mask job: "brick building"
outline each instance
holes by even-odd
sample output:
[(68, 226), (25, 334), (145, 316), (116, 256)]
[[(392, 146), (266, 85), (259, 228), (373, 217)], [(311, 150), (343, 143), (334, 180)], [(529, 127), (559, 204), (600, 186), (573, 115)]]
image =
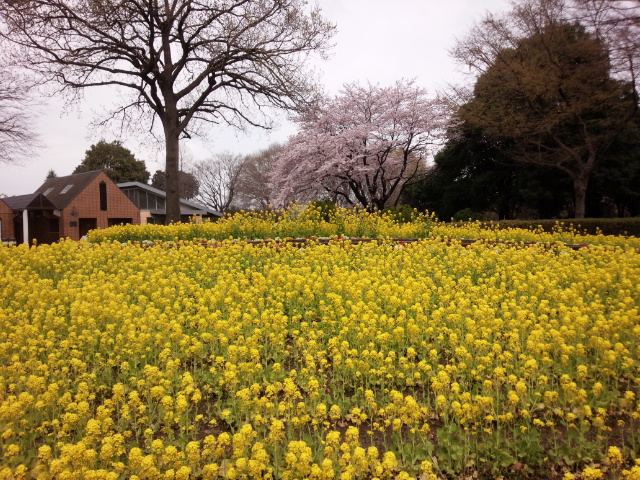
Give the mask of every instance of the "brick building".
[(86, 235), (89, 230), (97, 228), (105, 228), (119, 224), (139, 224), (140, 214), (139, 210), (103, 171), (93, 171), (67, 176), (48, 179), (35, 193), (41, 193), (54, 204), (59, 212), (60, 224), (59, 237), (77, 240)]
[[(51, 243), (67, 237), (77, 241), (91, 229), (104, 228), (118, 224), (140, 224), (140, 210), (103, 171), (94, 171), (85, 173), (47, 179), (34, 194), (3, 198), (0, 203), (0, 217), (2, 224), (0, 235), (3, 239), (14, 238), (19, 243)], [(7, 206), (11, 213), (10, 217)]]
[[(2, 239), (18, 239), (21, 243), (24, 237), (31, 244), (35, 238), (40, 243), (51, 243), (59, 239), (59, 220), (55, 213), (55, 206), (41, 193), (30, 194), (8, 197), (3, 199), (3, 203), (9, 208), (9, 214), (2, 214)], [(0, 211), (3, 211), (1, 205)]]

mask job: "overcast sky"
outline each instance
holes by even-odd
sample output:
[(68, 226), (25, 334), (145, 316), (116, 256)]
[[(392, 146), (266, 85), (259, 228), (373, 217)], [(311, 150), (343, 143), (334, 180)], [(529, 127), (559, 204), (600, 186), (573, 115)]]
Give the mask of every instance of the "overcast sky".
[[(330, 94), (337, 94), (344, 83), (359, 82), (389, 85), (402, 78), (415, 79), (417, 83), (434, 93), (452, 82), (465, 81), (464, 69), (450, 59), (448, 52), (457, 37), (463, 36), (474, 23), (480, 20), (486, 11), (499, 12), (509, 8), (510, 0), (319, 0), (325, 17), (335, 23), (338, 31), (334, 39), (335, 46), (328, 61), (318, 63), (317, 69), (325, 91)], [(42, 146), (31, 159), (19, 165), (0, 165), (0, 194), (13, 195), (31, 193), (43, 183), (49, 170), (53, 169), (60, 176), (71, 174), (84, 157), (84, 152), (93, 144), (103, 138), (107, 141), (119, 139), (140, 159), (145, 161), (151, 174), (163, 167), (163, 151), (136, 136), (134, 131), (122, 139), (113, 131), (99, 132), (89, 126), (105, 110), (104, 99), (112, 97), (111, 91), (86, 89), (84, 101), (65, 111), (62, 100), (54, 99), (42, 101), (42, 113), (37, 122)], [(239, 133), (227, 128), (214, 127), (206, 141), (196, 140), (185, 141), (187, 156), (194, 160), (206, 159), (218, 152), (249, 153), (259, 150), (276, 141), (284, 142), (296, 129), (283, 116), (277, 128), (270, 132), (252, 131), (247, 134)], [(148, 127), (140, 125), (141, 132)]]

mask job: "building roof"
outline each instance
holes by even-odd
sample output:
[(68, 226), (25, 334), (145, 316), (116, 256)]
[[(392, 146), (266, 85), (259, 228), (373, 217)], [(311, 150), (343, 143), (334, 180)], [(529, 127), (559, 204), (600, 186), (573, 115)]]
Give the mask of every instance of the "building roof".
[(56, 208), (50, 200), (41, 193), (35, 193), (31, 194), (21, 195), (3, 198), (2, 201), (14, 211), (31, 210), (55, 210)]
[(57, 209), (61, 210), (70, 204), (75, 198), (79, 194), (103, 171), (97, 170), (89, 172), (70, 175), (69, 176), (49, 178), (36, 190), (36, 193), (42, 193)]
[[(211, 215), (221, 217), (223, 216), (221, 212), (213, 210), (196, 202), (180, 198), (180, 207), (181, 215)], [(131, 182), (126, 182), (117, 184), (118, 187), (123, 190), (128, 189), (133, 189), (138, 188), (147, 191), (163, 198), (166, 198), (166, 192), (151, 186), (135, 181)], [(151, 210), (151, 214), (165, 215), (167, 211), (163, 210)]]

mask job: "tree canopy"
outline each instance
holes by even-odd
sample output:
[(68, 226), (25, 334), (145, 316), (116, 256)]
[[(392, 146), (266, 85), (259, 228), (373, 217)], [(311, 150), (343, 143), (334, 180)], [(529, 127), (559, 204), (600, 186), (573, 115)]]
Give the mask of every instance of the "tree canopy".
[(400, 81), (389, 87), (352, 84), (346, 85), (338, 96), (322, 101), (296, 118), (299, 125), (299, 133), (290, 139), (274, 167), (272, 174), (276, 205), (282, 205), (293, 200), (311, 200), (326, 197), (332, 200), (381, 209), (388, 204), (396, 204), (404, 186), (421, 169), (433, 143), (441, 132), (446, 120), (437, 102), (427, 97), (427, 92), (410, 81)]
[(31, 0), (27, 2), (9, 1), (0, 3), (0, 35), (16, 46), (14, 58), (45, 80), (59, 83), (64, 90), (77, 91), (86, 87), (114, 86), (129, 94), (111, 115), (125, 125), (134, 126), (160, 124), (165, 146), (167, 207), (168, 221), (179, 221), (179, 140), (197, 133), (200, 120), (212, 124), (223, 122), (236, 126), (246, 125), (269, 126), (269, 118), (264, 115), (265, 107), (296, 109), (314, 97), (315, 82), (305, 65), (306, 56), (314, 52), (325, 53), (335, 27), (324, 20), (318, 7), (310, 8), (305, 0), (178, 0), (159, 2), (155, 0)]
[(80, 165), (75, 169), (73, 173), (80, 173), (98, 170), (103, 170), (114, 182), (119, 183), (135, 181), (143, 183), (147, 183), (151, 174), (146, 169), (145, 161), (137, 160), (132, 152), (128, 149), (119, 141), (106, 142), (105, 140), (101, 140), (92, 146), (85, 152), (85, 156)]
[(500, 219), (527, 218), (548, 218), (562, 216), (571, 198), (569, 180), (559, 175), (549, 176), (546, 168), (534, 165), (513, 163), (504, 152), (506, 145), (492, 140), (477, 130), (468, 129), (467, 124), (455, 128), (456, 133), (443, 149), (435, 156), (434, 163), (419, 180), (408, 187), (403, 196), (404, 201), (415, 207), (436, 213), (442, 220), (449, 220), (462, 210), (468, 209), (474, 212), (492, 212)]
[[(620, 133), (636, 114), (635, 90), (633, 84), (612, 78), (607, 45), (577, 22), (568, 23), (556, 12), (558, 1), (527, 2), (529, 9), (515, 8), (510, 18), (513, 23), (491, 19), (471, 33), (470, 37), (459, 43), (455, 54), (462, 61), (476, 65), (481, 72), (475, 86), (472, 99), (459, 109), (459, 118), (489, 137), (505, 140), (510, 146), (507, 154), (514, 160), (553, 168), (566, 174), (572, 181), (574, 193), (574, 213), (577, 218), (584, 217), (587, 187), (592, 174)], [(475, 41), (486, 49), (473, 47)], [(536, 3), (538, 10), (532, 10)]]

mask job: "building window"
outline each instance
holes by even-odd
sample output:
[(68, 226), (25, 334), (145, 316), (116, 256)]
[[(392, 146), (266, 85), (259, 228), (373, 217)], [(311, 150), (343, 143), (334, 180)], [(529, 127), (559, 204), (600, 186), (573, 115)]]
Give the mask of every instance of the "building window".
[(107, 187), (106, 183), (103, 181), (99, 183), (100, 203), (100, 210), (102, 211), (106, 211), (107, 209)]
[(150, 209), (148, 205), (148, 200), (147, 193), (143, 191), (138, 191), (139, 197), (139, 201), (137, 204), (138, 207), (143, 210)]
[(73, 185), (71, 184), (64, 187), (64, 188), (61, 192), (61, 194), (65, 194), (66, 193), (72, 188), (73, 188)]

